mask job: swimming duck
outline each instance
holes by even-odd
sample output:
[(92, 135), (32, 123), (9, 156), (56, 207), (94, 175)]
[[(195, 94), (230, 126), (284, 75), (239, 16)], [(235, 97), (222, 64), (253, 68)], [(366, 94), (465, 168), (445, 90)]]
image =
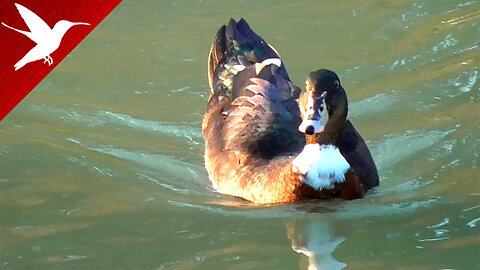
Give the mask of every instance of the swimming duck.
[(208, 67), (208, 78), (211, 91), (202, 125), (202, 130), (205, 140), (205, 165), (214, 187), (218, 192), (235, 196), (257, 203), (281, 203), (312, 199), (351, 199), (362, 198), (366, 191), (379, 184), (377, 169), (365, 142), (347, 118), (348, 108), (347, 97), (338, 77), (333, 71), (322, 69), (309, 74), (304, 91), (291, 82), (284, 64), (276, 50), (253, 31), (243, 18), (238, 21), (232, 20), (218, 30), (209, 54)]

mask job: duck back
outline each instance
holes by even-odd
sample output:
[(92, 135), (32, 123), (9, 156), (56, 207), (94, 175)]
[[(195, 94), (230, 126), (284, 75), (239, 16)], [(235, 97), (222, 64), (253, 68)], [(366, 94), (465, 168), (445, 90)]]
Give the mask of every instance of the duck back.
[(293, 196), (286, 193), (289, 183), (278, 181), (279, 176), (291, 162), (294, 156), (300, 152), (305, 144), (305, 137), (296, 130), (301, 121), (298, 105), (296, 101), (301, 90), (291, 82), (278, 53), (260, 37), (254, 33), (243, 19), (236, 22), (232, 19), (227, 26), (221, 27), (216, 36), (209, 55), (208, 72), (211, 91), (202, 127), (206, 145), (205, 150), (205, 161), (207, 170), (214, 186), (219, 192), (241, 197), (254, 201), (267, 202), (291, 200), (282, 197), (282, 192), (287, 196)]
[(266, 161), (282, 155), (290, 155), (298, 153), (305, 143), (304, 136), (297, 132), (297, 128), (301, 121), (297, 102), (295, 100), (301, 90), (291, 82), (284, 66), (275, 50), (251, 30), (247, 23), (242, 19), (237, 23), (232, 19), (227, 26), (222, 27), (216, 35), (209, 58), (209, 80), (212, 87), (203, 127), (204, 134), (207, 141), (207, 147), (214, 147), (225, 152), (233, 151), (243, 155), (247, 155), (250, 159), (262, 159)]

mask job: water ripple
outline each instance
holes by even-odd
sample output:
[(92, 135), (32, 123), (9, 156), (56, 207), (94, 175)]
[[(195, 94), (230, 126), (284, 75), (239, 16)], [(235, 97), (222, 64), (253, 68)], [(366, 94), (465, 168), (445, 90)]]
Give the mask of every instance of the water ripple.
[(353, 103), (349, 106), (350, 110), (349, 111), (349, 116), (354, 117), (359, 117), (357, 116), (372, 114), (387, 110), (392, 104), (396, 103), (399, 99), (400, 92), (395, 91), (390, 94), (386, 94), (382, 93)]
[(410, 130), (400, 135), (390, 135), (382, 142), (373, 146), (372, 149), (372, 153), (376, 158), (376, 162), (379, 168), (384, 170), (390, 168), (400, 161), (409, 157), (415, 153), (432, 145), (438, 142), (443, 138), (455, 130), (441, 131), (437, 130), (427, 131), (414, 131)]
[[(423, 208), (428, 207), (437, 202), (440, 197), (436, 197), (425, 200), (387, 204), (360, 204), (356, 203), (348, 204), (340, 204), (336, 205), (330, 202), (314, 203), (305, 202), (292, 205), (289, 204), (272, 206), (268, 205), (257, 206), (252, 203), (243, 206), (243, 210), (240, 204), (235, 207), (223, 207), (216, 205), (212, 206), (192, 203), (188, 203), (174, 200), (167, 200), (170, 205), (183, 208), (195, 208), (210, 213), (228, 216), (243, 216), (251, 218), (275, 218), (298, 217), (299, 213), (318, 213), (324, 215), (332, 214), (341, 219), (350, 219), (398, 214), (415, 211), (419, 208)], [(320, 211), (316, 211), (319, 207)]]
[[(173, 157), (161, 154), (154, 154), (137, 151), (131, 151), (124, 149), (115, 148), (111, 146), (84, 143), (75, 138), (68, 138), (67, 140), (77, 144), (89, 150), (108, 155), (128, 161), (136, 163), (148, 168), (153, 169), (153, 171), (145, 170), (145, 168), (136, 168), (137, 174), (140, 178), (156, 184), (170, 191), (180, 194), (186, 195), (195, 194), (199, 194), (200, 190), (206, 191), (208, 187), (208, 179), (204, 167), (199, 165), (179, 160)], [(160, 175), (162, 180), (158, 180), (156, 177), (147, 175), (150, 174)], [(91, 167), (96, 168), (95, 166), (90, 165)], [(104, 173), (104, 171), (99, 171)]]
[(55, 114), (57, 118), (71, 122), (77, 122), (86, 124), (87, 126), (96, 127), (102, 127), (109, 123), (125, 126), (139, 130), (156, 133), (169, 136), (184, 138), (194, 144), (203, 144), (203, 137), (199, 128), (190, 127), (185, 124), (179, 125), (166, 124), (159, 121), (147, 120), (135, 118), (127, 114), (110, 112), (108, 111), (99, 111), (95, 113), (85, 113), (70, 109), (55, 108), (42, 104), (34, 104), (29, 107), (41, 114)]
[(161, 154), (152, 154), (143, 152), (131, 151), (123, 149), (120, 149), (102, 145), (96, 146), (83, 146), (88, 149), (94, 151), (109, 155), (129, 161), (135, 162), (147, 167), (154, 168), (159, 171), (170, 176), (181, 176), (185, 180), (193, 181), (198, 179), (199, 172), (204, 170), (202, 166), (178, 160), (169, 156)]
[(477, 83), (478, 77), (478, 70), (473, 70), (471, 71), (467, 71), (463, 72), (455, 78), (448, 80), (450, 84), (458, 88), (462, 93), (466, 93), (471, 91), (476, 83)]
[(126, 114), (109, 112), (107, 111), (103, 111), (99, 112), (105, 116), (114, 123), (126, 125), (130, 127), (167, 135), (186, 138), (190, 141), (196, 143), (201, 143), (198, 141), (203, 141), (203, 137), (200, 130), (194, 128), (183, 126), (171, 125), (165, 124), (161, 122), (148, 120), (138, 119)]
[(480, 221), (480, 217), (479, 217), (477, 218), (476, 218), (467, 223), (468, 226), (472, 228), (475, 227), (476, 227), (477, 223), (478, 222)]

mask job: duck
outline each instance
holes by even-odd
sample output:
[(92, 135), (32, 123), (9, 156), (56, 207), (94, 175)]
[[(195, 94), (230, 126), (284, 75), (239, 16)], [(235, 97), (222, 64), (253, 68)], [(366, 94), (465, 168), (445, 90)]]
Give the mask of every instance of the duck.
[(202, 131), (205, 141), (204, 157), (206, 170), (214, 188), (218, 192), (261, 204), (289, 203), (307, 200), (327, 200), (338, 199), (349, 200), (363, 198), (367, 191), (379, 185), (379, 177), (375, 163), (365, 142), (348, 118), (348, 100), (339, 78), (333, 70), (321, 69), (311, 72), (307, 77), (305, 89), (301, 89), (290, 80), (285, 65), (276, 49), (253, 31), (244, 18), (237, 21), (232, 19), (217, 31), (208, 58), (208, 78), (210, 93), (202, 123)]

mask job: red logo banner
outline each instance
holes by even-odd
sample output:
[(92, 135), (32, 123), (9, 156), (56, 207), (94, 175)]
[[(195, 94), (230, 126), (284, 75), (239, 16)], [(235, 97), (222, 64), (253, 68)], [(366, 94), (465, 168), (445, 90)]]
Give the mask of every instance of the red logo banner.
[(0, 121), (42, 80), (116, 7), (123, 0), (80, 0), (70, 1), (58, 0), (36, 1), (16, 0), (12, 1), (8, 0), (0, 4), (0, 52), (1, 56), (0, 67)]

